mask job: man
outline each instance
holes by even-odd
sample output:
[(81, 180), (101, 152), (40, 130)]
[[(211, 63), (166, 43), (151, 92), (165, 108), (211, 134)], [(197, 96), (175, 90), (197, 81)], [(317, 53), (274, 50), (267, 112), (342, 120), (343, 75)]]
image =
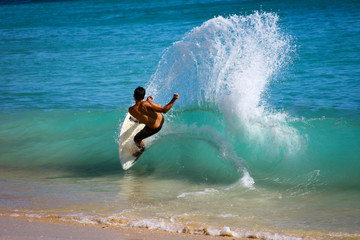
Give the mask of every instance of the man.
[(130, 119), (136, 122), (136, 120), (147, 125), (134, 137), (134, 141), (139, 149), (139, 152), (135, 155), (140, 155), (145, 149), (144, 143), (142, 140), (151, 136), (159, 132), (162, 128), (164, 121), (164, 116), (160, 113), (167, 113), (172, 107), (175, 102), (180, 96), (176, 93), (175, 93), (171, 101), (167, 105), (163, 107), (153, 102), (153, 95), (149, 96), (146, 101), (144, 101), (145, 93), (145, 89), (141, 87), (135, 88), (134, 94), (135, 104), (129, 108), (129, 113), (137, 119)]

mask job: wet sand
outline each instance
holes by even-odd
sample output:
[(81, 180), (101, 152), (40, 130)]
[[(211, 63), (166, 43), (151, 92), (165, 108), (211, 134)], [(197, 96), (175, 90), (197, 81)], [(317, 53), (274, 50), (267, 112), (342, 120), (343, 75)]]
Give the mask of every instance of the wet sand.
[[(120, 227), (110, 227), (101, 225), (97, 226), (91, 225), (65, 222), (54, 220), (26, 218), (27, 217), (16, 217), (0, 216), (0, 239), (15, 240), (23, 240), (42, 239), (46, 240), (57, 239), (76, 239), (80, 240), (105, 239), (110, 240), (114, 239), (119, 240), (195, 240), (216, 240), (227, 239), (225, 240), (236, 239), (233, 237), (223, 237), (199, 235), (194, 235), (182, 233), (173, 233), (157, 230), (151, 230), (144, 228)], [(244, 240), (248, 238), (240, 238)]]

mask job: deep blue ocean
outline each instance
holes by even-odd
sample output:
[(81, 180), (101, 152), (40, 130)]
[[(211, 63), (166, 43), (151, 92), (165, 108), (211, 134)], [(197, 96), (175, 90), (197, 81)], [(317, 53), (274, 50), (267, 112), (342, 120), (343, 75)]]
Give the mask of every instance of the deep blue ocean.
[[(184, 226), (190, 226), (193, 233), (201, 232), (201, 226), (214, 236), (228, 230), (236, 237), (252, 234), (269, 239), (304, 239), (308, 236), (317, 239), (356, 239), (360, 234), (360, 1), (212, 1), (208, 0), (160, 1), (60, 1), (6, 1), (0, 0), (0, 209), (3, 214), (34, 216), (57, 214), (65, 218), (91, 222), (95, 218), (102, 223), (113, 224), (112, 219), (120, 219), (129, 226), (155, 228), (171, 231), (183, 231)], [(132, 169), (123, 172), (118, 157), (117, 141), (122, 121), (133, 102), (133, 90), (142, 85), (158, 104), (165, 105), (176, 92), (181, 97), (166, 115), (163, 131), (149, 140), (149, 147)]]

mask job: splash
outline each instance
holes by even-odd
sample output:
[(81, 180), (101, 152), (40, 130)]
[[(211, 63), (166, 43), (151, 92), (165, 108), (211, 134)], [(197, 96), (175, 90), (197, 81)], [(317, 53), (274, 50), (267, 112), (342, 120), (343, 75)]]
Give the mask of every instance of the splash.
[(215, 109), (223, 114), (231, 134), (235, 131), (237, 136), (246, 137), (247, 141), (252, 141), (257, 145), (265, 145), (271, 142), (276, 145), (276, 152), (288, 153), (297, 152), (301, 146), (301, 139), (296, 129), (289, 126), (288, 121), (289, 117), (286, 113), (271, 109), (264, 100), (266, 89), (270, 82), (274, 80), (284, 66), (290, 59), (291, 52), (294, 50), (290, 43), (290, 37), (283, 34), (278, 26), (278, 17), (275, 13), (256, 12), (247, 16), (239, 16), (235, 15), (225, 18), (220, 16), (212, 19), (193, 29), (180, 41), (174, 43), (163, 55), (156, 72), (149, 83), (147, 91), (152, 94), (161, 102), (166, 102), (174, 92), (179, 92), (182, 100), (177, 103), (183, 108)]

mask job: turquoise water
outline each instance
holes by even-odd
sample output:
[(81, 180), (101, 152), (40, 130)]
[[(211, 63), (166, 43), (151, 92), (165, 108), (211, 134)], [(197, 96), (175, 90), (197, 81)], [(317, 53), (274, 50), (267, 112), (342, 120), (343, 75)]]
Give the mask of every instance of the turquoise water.
[[(227, 225), (235, 237), (252, 233), (274, 240), (279, 233), (283, 238), (311, 236), (321, 239), (314, 231), (320, 231), (325, 239), (359, 237), (360, 195), (360, 4), (356, 1), (154, 1), (80, 1), (0, 1), (0, 182), (0, 207), (11, 213), (74, 216), (85, 221), (114, 218), (124, 220), (127, 225), (179, 231), (185, 226), (207, 227), (212, 235), (217, 235)], [(159, 104), (165, 105), (176, 91), (181, 97), (166, 117), (164, 129), (150, 140), (148, 149), (131, 170), (123, 172), (117, 154), (117, 140), (121, 123), (132, 100), (133, 89), (143, 85)]]

